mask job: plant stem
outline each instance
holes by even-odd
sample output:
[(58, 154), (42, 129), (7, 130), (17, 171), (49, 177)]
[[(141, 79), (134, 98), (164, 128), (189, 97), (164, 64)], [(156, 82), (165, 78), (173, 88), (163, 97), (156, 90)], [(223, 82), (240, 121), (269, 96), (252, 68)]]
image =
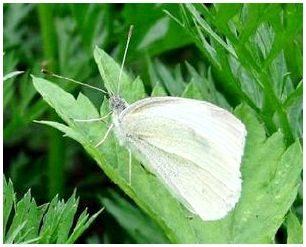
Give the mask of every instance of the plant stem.
[[(62, 137), (58, 131), (51, 128), (48, 133), (48, 169), (47, 173), (48, 179), (48, 195), (49, 199), (53, 198), (57, 194), (62, 194), (64, 186), (64, 164), (65, 150), (64, 143)], [(48, 63), (48, 68), (52, 71), (56, 72), (59, 71), (59, 66), (57, 62), (57, 39), (55, 26), (53, 16), (54, 5), (50, 4), (38, 4), (37, 8), (39, 16), (40, 25), (42, 36), (43, 48), (44, 56)], [(50, 115), (50, 119), (55, 119), (56, 114), (53, 111)]]

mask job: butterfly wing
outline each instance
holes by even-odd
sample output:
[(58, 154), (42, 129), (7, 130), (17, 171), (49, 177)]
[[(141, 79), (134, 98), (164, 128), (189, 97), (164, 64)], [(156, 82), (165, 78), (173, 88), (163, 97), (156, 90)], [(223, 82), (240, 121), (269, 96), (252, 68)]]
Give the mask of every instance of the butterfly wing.
[(231, 113), (207, 102), (174, 97), (151, 97), (137, 102), (129, 106), (119, 117), (121, 129), (126, 137), (126, 143), (132, 151), (143, 163), (145, 167), (159, 177), (177, 199), (191, 211), (205, 220), (215, 220), (224, 217), (235, 205), (240, 197), (241, 189), (240, 165), (243, 152), (246, 133), (244, 125)]

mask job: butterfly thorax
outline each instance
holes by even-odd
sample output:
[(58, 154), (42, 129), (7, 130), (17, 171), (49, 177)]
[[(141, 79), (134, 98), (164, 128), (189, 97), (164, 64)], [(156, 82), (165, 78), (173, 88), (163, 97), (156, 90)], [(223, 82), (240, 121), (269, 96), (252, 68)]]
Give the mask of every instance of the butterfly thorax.
[(125, 134), (122, 128), (121, 129), (120, 114), (128, 107), (128, 103), (123, 99), (118, 96), (111, 96), (109, 100), (111, 111), (112, 109), (112, 117), (113, 123), (115, 127), (114, 129), (118, 139), (121, 145), (125, 144), (124, 143), (126, 132)]

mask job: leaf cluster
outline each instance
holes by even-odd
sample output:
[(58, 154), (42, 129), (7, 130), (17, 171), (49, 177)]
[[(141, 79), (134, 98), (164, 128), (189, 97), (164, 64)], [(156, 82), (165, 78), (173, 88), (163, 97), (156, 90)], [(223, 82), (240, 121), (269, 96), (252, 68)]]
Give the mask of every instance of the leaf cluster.
[(69, 244), (74, 243), (96, 218), (102, 211), (102, 210), (91, 216), (89, 216), (86, 209), (76, 218), (79, 200), (75, 198), (75, 192), (65, 203), (63, 200), (59, 200), (58, 196), (54, 197), (51, 202), (40, 206), (37, 205), (35, 199), (31, 196), (31, 192), (29, 190), (20, 200), (16, 200), (16, 196), (11, 179), (7, 182), (4, 177), (3, 186), (4, 195), (3, 216), (3, 224), (4, 238), (3, 242), (7, 244), (47, 244), (64, 243)]

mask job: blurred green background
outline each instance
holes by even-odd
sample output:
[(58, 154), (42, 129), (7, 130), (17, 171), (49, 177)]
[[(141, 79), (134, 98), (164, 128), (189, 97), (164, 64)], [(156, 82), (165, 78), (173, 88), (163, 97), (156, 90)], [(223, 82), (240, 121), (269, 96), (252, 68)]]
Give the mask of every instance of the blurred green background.
[[(103, 84), (93, 57), (93, 50), (96, 45), (103, 49), (120, 63), (122, 59), (129, 26), (134, 24), (134, 30), (129, 49), (125, 69), (140, 76), (144, 82), (148, 95), (158, 82), (169, 95), (180, 95), (186, 85), (196, 78), (203, 83), (208, 80), (223, 98), (218, 104), (228, 108), (237, 106), (240, 102), (247, 102), (258, 114), (265, 124), (267, 137), (280, 128), (284, 131), (288, 145), (298, 138), (302, 141), (302, 9), (302, 4), (242, 5), (244, 4), (220, 5), (206, 4), (199, 18), (205, 17), (210, 26), (202, 26), (194, 12), (186, 11), (186, 7), (178, 4), (4, 4), (4, 75), (16, 70), (25, 72), (4, 82), (4, 175), (12, 179), (17, 195), (22, 195), (30, 188), (35, 199), (40, 204), (47, 202), (57, 194), (64, 198), (68, 198), (76, 187), (80, 201), (80, 209), (87, 207), (90, 213), (96, 212), (104, 205), (106, 209), (79, 240), (80, 243), (136, 243), (163, 242), (165, 239), (154, 239), (154, 233), (143, 236), (129, 225), (129, 221), (139, 222), (139, 227), (148, 224), (151, 230), (158, 228), (137, 206), (106, 177), (103, 172), (76, 141), (64, 137), (57, 130), (32, 122), (41, 119), (60, 121), (52, 109), (37, 94), (28, 75), (32, 74), (42, 77), (41, 68), (102, 88)], [(270, 90), (276, 90), (275, 99), (268, 93), (259, 90), (257, 84), (252, 81), (253, 70), (267, 68), (272, 79)], [(81, 90), (99, 107), (102, 101), (102, 95), (94, 90), (61, 81), (60, 86), (76, 95)], [(299, 194), (294, 205), (298, 218), (302, 219), (302, 193)], [(276, 98), (283, 105), (286, 120), (281, 115), (273, 117), (278, 105), (273, 103)], [(276, 242), (286, 243), (286, 231), (281, 227), (276, 237)], [(242, 66), (230, 60), (231, 48), (241, 58)], [(212, 37), (216, 32), (219, 36), (215, 40), (204, 37), (201, 28)], [(266, 35), (255, 33), (261, 28), (266, 28)], [(222, 42), (231, 41), (235, 47), (228, 46)], [(242, 90), (236, 88), (245, 82)], [(175, 86), (169, 82), (179, 81)], [(273, 81), (281, 81), (277, 86)], [(235, 29), (237, 37), (233, 35)], [(259, 78), (264, 82), (266, 78)]]

